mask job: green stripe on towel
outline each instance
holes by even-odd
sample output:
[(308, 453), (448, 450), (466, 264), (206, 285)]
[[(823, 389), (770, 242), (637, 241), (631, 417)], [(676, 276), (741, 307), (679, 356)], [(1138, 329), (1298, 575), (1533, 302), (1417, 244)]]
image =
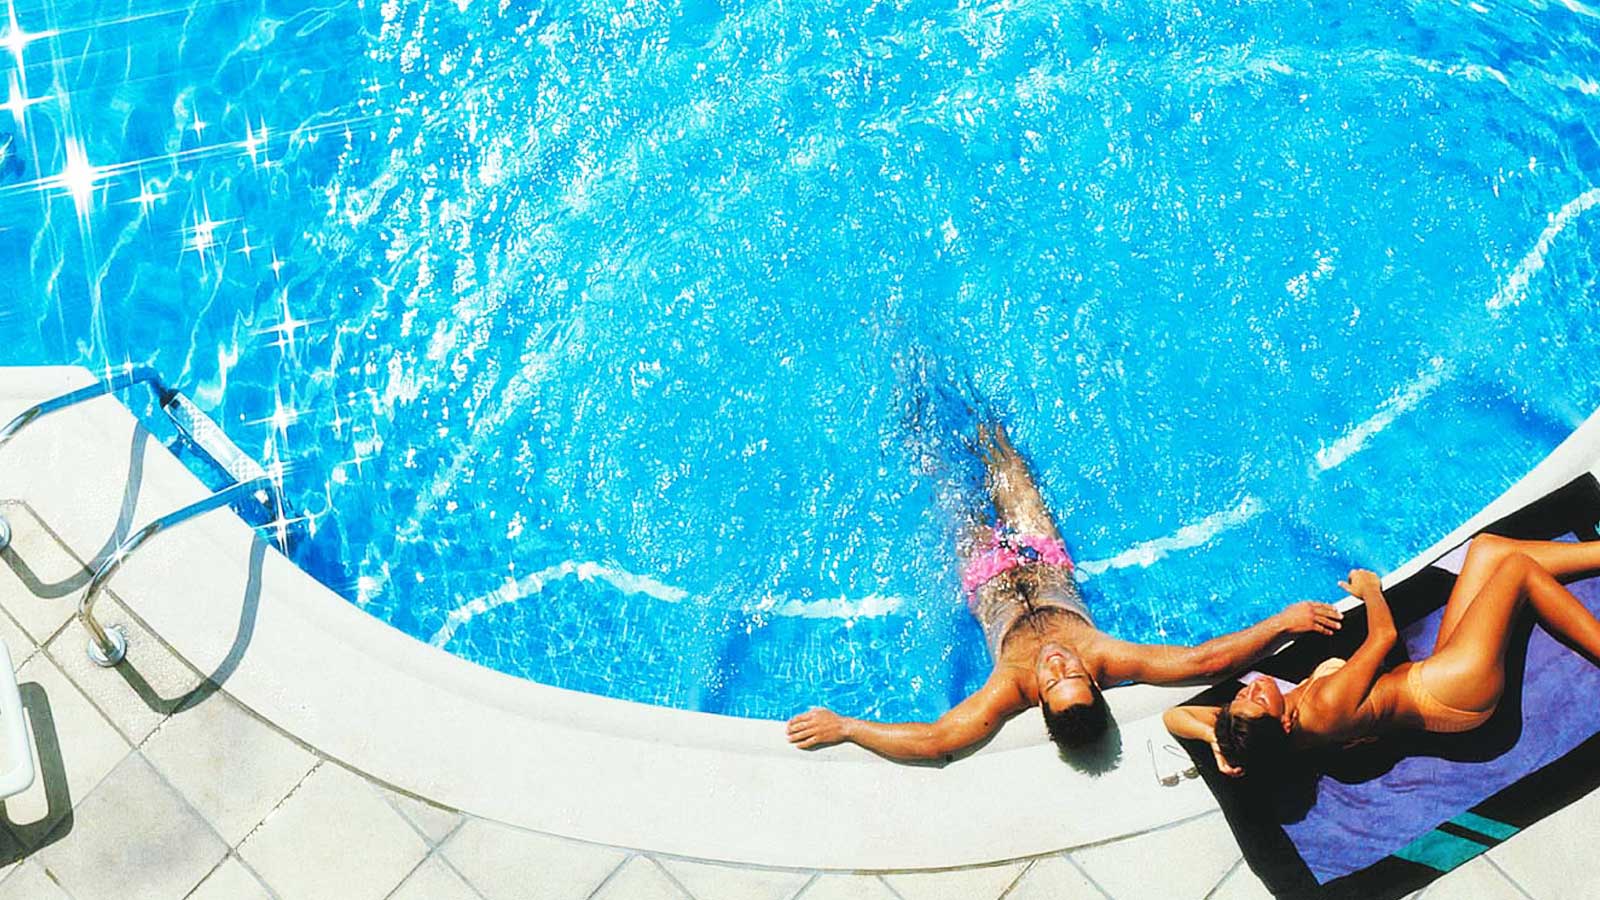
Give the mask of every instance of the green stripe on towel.
[(1422, 835), (1394, 853), (1396, 857), (1430, 867), (1442, 872), (1447, 872), (1487, 850), (1486, 845), (1437, 830), (1433, 830)]
[(1449, 821), (1457, 825), (1502, 842), (1520, 831), (1517, 827), (1469, 812), (1464, 812)]

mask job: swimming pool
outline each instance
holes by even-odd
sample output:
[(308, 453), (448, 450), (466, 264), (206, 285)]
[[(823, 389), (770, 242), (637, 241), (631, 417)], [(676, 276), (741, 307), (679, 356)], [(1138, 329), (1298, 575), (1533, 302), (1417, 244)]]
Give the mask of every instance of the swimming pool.
[(1231, 6), (984, 4), (438, 4), (393, 2), (317, 8), (209, 1), (145, 14), (96, 3), (16, 3), (2, 57), (22, 172), (0, 184), (5, 283), (0, 362), (153, 363), (212, 412), (244, 448), (285, 465), (299, 563), (378, 618), (474, 661), (556, 686), (711, 712), (779, 719), (813, 703), (880, 717), (934, 716), (984, 681), (988, 655), (958, 596), (951, 536), (976, 474), (958, 439), (983, 415), (1006, 420), (1060, 518), (1101, 626), (1129, 639), (1198, 642), (1306, 597), (1326, 597), (1352, 564), (1386, 569), (1427, 545), (1524, 473), (1600, 401), (1587, 364), (1600, 345), (1594, 309), (1599, 17), (1585, 5)]

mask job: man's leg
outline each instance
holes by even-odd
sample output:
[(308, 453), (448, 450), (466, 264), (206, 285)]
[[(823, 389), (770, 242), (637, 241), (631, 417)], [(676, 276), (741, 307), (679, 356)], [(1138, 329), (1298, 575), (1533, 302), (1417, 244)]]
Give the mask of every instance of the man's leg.
[(979, 444), (986, 466), (986, 482), (995, 506), (999, 522), (1015, 532), (1039, 535), (1059, 541), (1062, 537), (1039, 492), (1026, 462), (1012, 445), (1003, 425), (995, 425), (991, 431), (979, 425)]

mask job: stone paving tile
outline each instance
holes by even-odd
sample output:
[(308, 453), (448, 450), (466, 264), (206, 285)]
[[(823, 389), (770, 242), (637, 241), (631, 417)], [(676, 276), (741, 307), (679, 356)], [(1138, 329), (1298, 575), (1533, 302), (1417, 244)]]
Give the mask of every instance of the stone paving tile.
[(456, 870), (488, 900), (516, 900), (535, 895), (544, 900), (585, 900), (627, 857), (622, 851), (519, 830), (477, 819), (470, 819), (439, 849)]
[[(1075, 866), (1064, 857), (1054, 856), (1037, 859), (1027, 869), (1010, 892), (1005, 895), (1005, 900), (1079, 900), (1084, 897), (1090, 900), (1102, 900), (1106, 895), (1097, 887)], [(1160, 896), (1153, 893), (1147, 896)]]
[(180, 790), (231, 846), (236, 846), (309, 773), (318, 758), (255, 717), (230, 697), (220, 691), (169, 718), (147, 741), (142, 751), (163, 775)]
[(480, 895), (446, 864), (436, 857), (428, 857), (387, 900), (480, 900)]
[(31, 861), (25, 861), (0, 883), (0, 900), (74, 900), (66, 892), (49, 877), (38, 863)]
[(74, 614), (81, 588), (87, 584), (90, 573), (57, 542), (30, 509), (20, 504), (0, 504), (0, 513), (6, 516), (14, 531), (11, 545), (0, 553), (0, 602), (36, 644), (43, 646)]
[[(1240, 851), (1223, 817), (1217, 812), (1181, 824), (1145, 834), (1073, 852), (1071, 856), (1097, 884), (1114, 898), (1150, 896), (1200, 898), (1216, 886), (1240, 857)], [(1151, 865), (1151, 860), (1160, 860), (1160, 866)]]
[(1241, 858), (1232, 872), (1228, 874), (1216, 888), (1207, 900), (1273, 900), (1271, 893), (1245, 862)]
[(592, 895), (592, 900), (694, 900), (653, 861), (646, 856), (640, 855), (631, 858)]
[(132, 897), (179, 898), (186, 896), (227, 855), (227, 846), (137, 752), (131, 754), (76, 808), (71, 829), (61, 839), (40, 850), (35, 857), (76, 900), (125, 900)]
[(132, 749), (126, 740), (69, 680), (44, 653), (36, 655), (18, 671), (24, 705), (33, 732), (36, 772), (35, 782), (28, 790), (5, 801), (6, 816), (18, 837), (28, 846), (37, 848), (57, 822), (69, 816), (72, 806), (86, 798)]
[(884, 881), (899, 894), (902, 900), (994, 900), (1016, 881), (1026, 867), (1026, 863), (1012, 863), (1003, 865), (939, 872), (892, 874), (882, 876)]
[(56, 663), (96, 704), (133, 744), (138, 745), (171, 713), (178, 701), (196, 688), (204, 680), (136, 621), (112, 595), (101, 596), (95, 607), (96, 618), (105, 626), (121, 625), (128, 640), (127, 659), (113, 669), (102, 668), (92, 662), (86, 653), (89, 639), (86, 631), (77, 623), (61, 631), (46, 648)]
[(812, 877), (811, 873), (755, 869), (695, 861), (661, 858), (657, 862), (698, 900), (791, 900)]
[(237, 852), (278, 895), (304, 900), (380, 900), (391, 892), (429, 852), (426, 844), (404, 819), (380, 797), (374, 785), (333, 762), (324, 762), (245, 839)]
[(1513, 900), (1527, 900), (1522, 892), (1514, 885), (1484, 857), (1480, 856), (1444, 875), (1415, 895), (1423, 900)]
[(379, 788), (384, 798), (421, 832), (430, 846), (435, 846), (447, 837), (461, 822), (463, 817), (460, 813), (386, 788)]
[(250, 870), (235, 857), (229, 856), (201, 882), (200, 886), (183, 900), (273, 900), (272, 896)]
[(1488, 851), (1487, 856), (1508, 876), (1530, 896), (1544, 900), (1585, 899), (1600, 896), (1600, 867), (1580, 864), (1575, 861), (1592, 859), (1593, 850), (1600, 842), (1600, 791), (1596, 791), (1548, 816)]
[(825, 874), (818, 877), (800, 893), (798, 900), (898, 900), (890, 888), (876, 876), (863, 875)]

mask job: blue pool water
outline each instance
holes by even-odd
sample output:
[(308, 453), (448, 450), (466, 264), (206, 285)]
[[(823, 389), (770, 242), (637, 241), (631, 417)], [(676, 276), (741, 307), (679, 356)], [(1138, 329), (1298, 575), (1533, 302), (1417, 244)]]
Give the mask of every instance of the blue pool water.
[(0, 165), (0, 363), (155, 363), (259, 458), (283, 463), (300, 564), (375, 616), (466, 658), (541, 682), (648, 702), (745, 716), (783, 717), (814, 703), (885, 718), (934, 716), (983, 682), (990, 662), (958, 595), (951, 534), (974, 496), (975, 470), (959, 439), (983, 415), (1007, 421), (1058, 514), (1100, 624), (1127, 639), (1196, 643), (1306, 597), (1329, 599), (1348, 567), (1390, 568), (1430, 543), (1524, 473), (1600, 402), (1595, 281), (1600, 272), (1600, 12), (1584, 3), (1222, 4), (997, 2), (735, 3), (594, 0), (548, 4), (196, 2), (168, 6), (17, 0), (0, 54), (0, 132), (12, 134), (22, 172)]

